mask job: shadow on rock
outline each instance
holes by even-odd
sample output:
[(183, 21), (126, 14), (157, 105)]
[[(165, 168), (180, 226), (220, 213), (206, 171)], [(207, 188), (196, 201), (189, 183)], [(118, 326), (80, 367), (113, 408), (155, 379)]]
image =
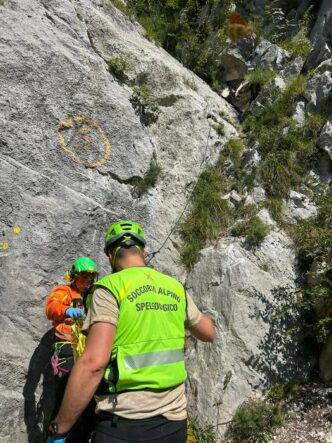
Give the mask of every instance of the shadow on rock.
[(49, 421), (55, 404), (55, 387), (50, 360), (53, 352), (52, 347), (54, 339), (54, 329), (49, 329), (42, 338), (39, 344), (32, 355), (29, 365), (26, 382), (23, 390), (24, 402), (24, 418), (27, 430), (28, 438), (28, 443), (44, 443), (46, 439), (47, 427)]
[(309, 355), (305, 355), (304, 350), (303, 336), (301, 336), (301, 312), (294, 307), (290, 305), (289, 300), (294, 294), (294, 290), (287, 287), (279, 287), (272, 290), (272, 300), (263, 294), (255, 290), (248, 295), (261, 302), (261, 309), (255, 304), (249, 316), (253, 319), (258, 319), (267, 325), (267, 331), (261, 340), (258, 346), (258, 353), (252, 356), (246, 361), (247, 365), (260, 372), (265, 375), (265, 383), (266, 387), (270, 386), (281, 381), (291, 381), (302, 382), (306, 380), (310, 374), (313, 362)]

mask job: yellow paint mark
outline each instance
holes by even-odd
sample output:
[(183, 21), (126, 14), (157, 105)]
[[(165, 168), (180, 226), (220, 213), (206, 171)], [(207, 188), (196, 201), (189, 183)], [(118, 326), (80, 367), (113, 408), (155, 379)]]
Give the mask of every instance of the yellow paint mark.
[(13, 227), (12, 229), (15, 234), (19, 234), (21, 232), (21, 228), (18, 226)]
[[(105, 163), (109, 158), (111, 151), (111, 145), (105, 133), (95, 120), (85, 116), (77, 115), (68, 118), (58, 127), (58, 133), (60, 144), (66, 153), (76, 162), (86, 167), (95, 168)], [(83, 152), (91, 155), (95, 150), (99, 157), (98, 147), (98, 138), (101, 138), (103, 147), (102, 148), (102, 157), (93, 161), (86, 161), (81, 158), (81, 153)], [(66, 142), (66, 132), (71, 129), (73, 134), (68, 139)]]
[(7, 250), (8, 250), (9, 246), (8, 242), (0, 242), (0, 249)]

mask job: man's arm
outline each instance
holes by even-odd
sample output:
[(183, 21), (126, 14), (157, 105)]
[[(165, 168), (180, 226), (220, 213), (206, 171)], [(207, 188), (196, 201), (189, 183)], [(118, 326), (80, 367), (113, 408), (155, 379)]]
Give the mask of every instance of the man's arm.
[(202, 314), (200, 319), (198, 323), (194, 325), (188, 327), (189, 330), (193, 336), (202, 341), (207, 342), (213, 342), (213, 341), (215, 337), (215, 330), (214, 326), (212, 322), (208, 316), (204, 314)]
[(93, 396), (101, 380), (110, 357), (116, 329), (115, 325), (108, 323), (99, 322), (92, 324), (89, 330), (86, 347), (83, 353), (74, 366), (70, 375), (61, 407), (55, 420), (58, 424), (59, 433), (64, 433), (70, 430)]

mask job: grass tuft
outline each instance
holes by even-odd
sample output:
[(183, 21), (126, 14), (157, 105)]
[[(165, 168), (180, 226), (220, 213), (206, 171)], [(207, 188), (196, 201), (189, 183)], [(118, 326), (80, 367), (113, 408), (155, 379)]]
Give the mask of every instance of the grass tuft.
[(293, 57), (295, 57), (299, 56), (305, 59), (308, 55), (310, 52), (312, 48), (312, 44), (308, 37), (302, 32), (300, 32), (300, 33), (292, 37), (281, 42), (280, 41), (280, 46), (284, 49), (288, 51)]
[(131, 99), (133, 106), (137, 112), (141, 117), (144, 124), (148, 125), (156, 121), (160, 112), (160, 110), (157, 99), (155, 98), (151, 89), (147, 84), (141, 84), (143, 85), (133, 87), (133, 93)]
[(112, 58), (107, 62), (109, 71), (116, 77), (120, 80), (123, 81), (125, 77), (125, 71), (127, 70), (128, 66), (128, 60), (126, 57), (120, 56), (118, 57), (114, 57)]
[[(200, 423), (197, 419), (190, 419), (189, 421), (188, 438), (188, 442), (192, 441), (196, 443), (217, 443), (217, 433), (215, 429), (212, 425), (204, 425)], [(194, 438), (192, 438), (192, 433), (193, 435)]]
[(232, 235), (237, 236), (245, 236), (247, 245), (252, 247), (259, 246), (268, 234), (269, 232), (269, 227), (262, 222), (259, 217), (255, 216), (246, 221), (240, 222), (233, 227), (231, 231)]
[(144, 176), (144, 178), (136, 185), (135, 190), (138, 196), (140, 197), (147, 192), (150, 188), (155, 186), (158, 178), (161, 172), (161, 168), (159, 164), (157, 163), (156, 159), (155, 154), (154, 154), (151, 160), (150, 165), (148, 170)]
[(112, 4), (120, 11), (126, 15), (130, 14), (129, 13), (129, 11), (124, 1), (120, 0), (111, 0)]
[(189, 77), (183, 76), (183, 83), (188, 87), (194, 91), (197, 91), (198, 89), (197, 85), (194, 79)]
[(228, 232), (228, 231), (236, 219), (241, 208), (234, 209), (227, 200), (222, 198), (227, 193), (236, 187), (241, 188), (241, 183), (245, 181), (246, 174), (241, 167), (241, 158), (244, 148), (242, 140), (238, 139), (230, 139), (226, 144), (215, 165), (209, 166), (200, 176), (195, 185), (192, 197), (192, 206), (190, 212), (180, 226), (180, 232), (184, 241), (181, 253), (181, 259), (183, 264), (190, 268), (195, 264), (198, 258), (199, 251), (203, 248), (207, 241), (215, 241), (222, 235)]
[(269, 69), (257, 68), (251, 71), (250, 71), (246, 74), (245, 78), (250, 84), (262, 87), (271, 84), (275, 77), (276, 77), (276, 73), (273, 70)]
[(261, 443), (266, 443), (270, 440), (272, 432), (275, 428), (280, 427), (285, 421), (287, 415), (285, 410), (280, 403), (272, 403), (268, 401), (251, 399), (245, 402), (236, 410), (231, 427), (230, 432), (232, 439), (234, 443), (242, 443), (246, 441)]

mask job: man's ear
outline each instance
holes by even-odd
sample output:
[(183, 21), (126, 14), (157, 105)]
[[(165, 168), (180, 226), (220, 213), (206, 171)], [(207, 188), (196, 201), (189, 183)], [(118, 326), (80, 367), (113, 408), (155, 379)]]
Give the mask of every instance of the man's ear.
[(109, 262), (112, 266), (112, 256), (111, 252), (108, 252), (108, 256)]
[(146, 249), (144, 247), (143, 250), (142, 250), (144, 258), (146, 258), (148, 254), (147, 253)]

